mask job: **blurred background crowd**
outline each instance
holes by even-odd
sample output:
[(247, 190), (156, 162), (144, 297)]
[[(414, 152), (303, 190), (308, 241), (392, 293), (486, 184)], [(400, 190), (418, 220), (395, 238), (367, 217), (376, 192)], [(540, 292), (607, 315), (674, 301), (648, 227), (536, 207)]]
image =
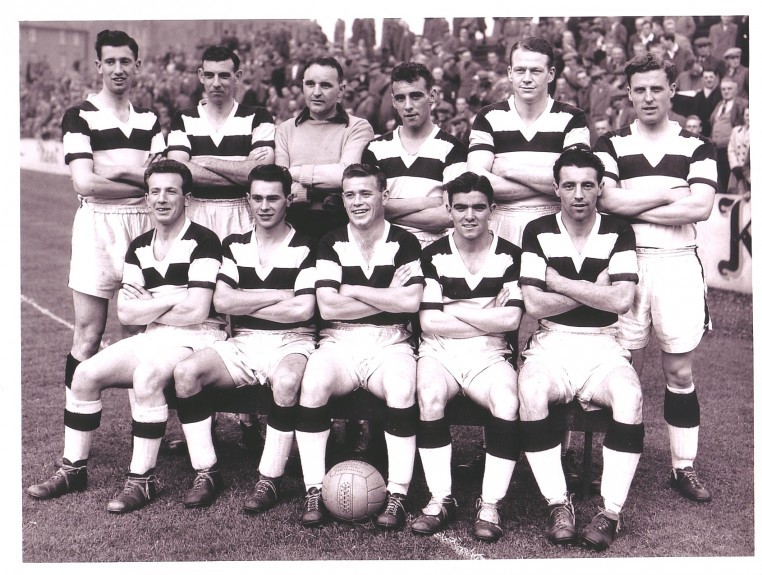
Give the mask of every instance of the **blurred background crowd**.
[[(513, 43), (526, 36), (544, 36), (555, 48), (556, 79), (550, 87), (554, 98), (583, 108), (589, 120), (592, 137), (631, 123), (635, 116), (627, 97), (624, 64), (630, 58), (649, 50), (673, 61), (678, 68), (677, 95), (673, 100), (673, 120), (712, 139), (717, 149), (722, 191), (736, 191), (739, 156), (742, 168), (748, 171), (749, 16), (549, 17), (425, 18), (421, 29), (414, 32), (405, 20), (396, 18), (356, 18), (349, 23), (337, 18), (333, 30), (325, 30), (315, 21), (279, 21), (274, 25), (246, 30), (232, 24), (217, 37), (192, 37), (156, 54), (141, 48), (142, 69), (130, 97), (134, 104), (155, 109), (166, 132), (174, 111), (197, 104), (205, 96), (197, 75), (201, 52), (210, 45), (223, 44), (241, 56), (243, 75), (237, 98), (238, 102), (266, 107), (278, 123), (299, 113), (304, 104), (300, 82), (306, 62), (317, 56), (332, 55), (344, 66), (346, 85), (342, 103), (349, 113), (368, 119), (376, 133), (383, 133), (398, 124), (390, 95), (390, 70), (401, 61), (418, 61), (432, 70), (438, 99), (431, 112), (435, 123), (467, 143), (472, 120), (481, 107), (511, 96), (507, 57)], [(20, 71), (21, 138), (61, 139), (60, 122), (65, 109), (99, 89), (89, 45), (88, 59), (66, 67), (54, 66), (45, 54), (32, 54)]]

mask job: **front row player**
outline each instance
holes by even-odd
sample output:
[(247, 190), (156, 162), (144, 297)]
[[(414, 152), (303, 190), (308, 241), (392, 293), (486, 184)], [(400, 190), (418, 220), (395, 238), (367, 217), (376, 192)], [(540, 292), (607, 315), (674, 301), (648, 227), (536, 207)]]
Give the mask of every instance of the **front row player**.
[(318, 348), (309, 358), (302, 383), (296, 433), (307, 495), (301, 521), (304, 526), (315, 527), (327, 522), (328, 515), (322, 499), (321, 486), (326, 470), (326, 446), (331, 425), (327, 404), (331, 397), (347, 395), (361, 386), (386, 402), (385, 435), (388, 459), (388, 492), (385, 507), (375, 520), (377, 528), (393, 531), (404, 526), (406, 518), (404, 507), (414, 465), (418, 411), (415, 403), (416, 365), (407, 325), (421, 303), (424, 282), (420, 269), (421, 247), (414, 235), (384, 220), (384, 207), (389, 195), (384, 174), (376, 166), (351, 164), (342, 175), (343, 203), (349, 218), (348, 225), (327, 233), (319, 242), (316, 255), (316, 291), (318, 307), (323, 321)]
[(134, 388), (135, 400), (132, 413), (133, 453), (125, 488), (107, 506), (108, 512), (126, 513), (143, 507), (156, 497), (155, 467), (161, 440), (166, 427), (169, 410), (162, 390), (171, 383), (175, 365), (196, 351), (226, 337), (221, 319), (210, 317), (213, 290), (221, 259), (221, 244), (213, 232), (187, 219), (184, 212), (193, 179), (187, 167), (173, 160), (165, 160), (150, 165), (145, 173), (146, 199), (155, 227), (131, 242), (125, 257), (123, 285), (118, 298), (118, 317), (126, 325), (147, 325), (145, 332), (117, 342), (79, 365), (66, 399), (63, 465), (50, 480), (29, 487), (28, 494), (39, 499), (50, 499), (74, 491), (83, 491), (87, 485), (87, 464), (93, 432), (100, 426), (102, 390), (110, 388)]
[(444, 185), (448, 198), (447, 210), (453, 223), (454, 232), (423, 249), (422, 266), (426, 283), (420, 313), (422, 333), (417, 370), (417, 393), (421, 419), (417, 435), (418, 447), (431, 498), (421, 515), (412, 522), (411, 529), (416, 534), (431, 535), (441, 530), (455, 519), (457, 503), (452, 496), (451, 460), (452, 446), (449, 424), (444, 413), (447, 402), (460, 393), (489, 410), (491, 415), (485, 427), (486, 458), (481, 497), (477, 500), (473, 534), (476, 539), (492, 543), (503, 535), (497, 504), (506, 494), (520, 452), (517, 381), (514, 350), (508, 350), (504, 333), (518, 330), (523, 311), (523, 302), (518, 284), (521, 250), (489, 230), (489, 223), (495, 207), (492, 186), (486, 177), (467, 172)]
[(223, 241), (223, 257), (213, 301), (217, 312), (230, 314), (234, 337), (198, 352), (178, 365), (175, 370), (175, 386), (178, 398), (178, 414), (187, 442), (191, 463), (197, 474), (193, 485), (184, 498), (185, 507), (193, 508), (211, 505), (223, 486), (212, 439), (212, 411), (205, 390), (211, 387), (227, 389), (249, 385), (268, 385), (272, 387), (274, 404), (267, 418), (266, 438), (259, 466), (260, 476), (252, 494), (244, 503), (244, 510), (252, 513), (263, 512), (278, 502), (281, 481), (293, 440), (299, 390), (307, 359), (315, 347), (314, 314), (315, 310), (314, 259), (309, 240), (286, 223), (286, 208), (290, 204), (292, 179), (287, 169), (274, 165), (261, 165), (249, 173), (250, 191), (247, 195), (254, 219), (254, 229), (243, 234), (232, 234)]
[(630, 225), (615, 217), (598, 213), (595, 205), (601, 192), (604, 169), (600, 160), (588, 149), (572, 148), (563, 152), (554, 165), (555, 190), (561, 201), (561, 213), (540, 218), (528, 224), (524, 232), (520, 282), (527, 313), (539, 320), (539, 326), (524, 351), (525, 360), (518, 381), (522, 438), (525, 452), (541, 492), (550, 506), (548, 539), (557, 544), (569, 544), (576, 539), (574, 510), (561, 467), (561, 432), (554, 430), (549, 419), (549, 405), (578, 400), (585, 410), (607, 407), (614, 413), (604, 440), (601, 491), (604, 507), (580, 533), (581, 543), (599, 551), (608, 549), (621, 525), (621, 514), (643, 447), (642, 398), (639, 380), (629, 361), (630, 355), (616, 340), (618, 315), (626, 312), (632, 304), (638, 277), (634, 233)]

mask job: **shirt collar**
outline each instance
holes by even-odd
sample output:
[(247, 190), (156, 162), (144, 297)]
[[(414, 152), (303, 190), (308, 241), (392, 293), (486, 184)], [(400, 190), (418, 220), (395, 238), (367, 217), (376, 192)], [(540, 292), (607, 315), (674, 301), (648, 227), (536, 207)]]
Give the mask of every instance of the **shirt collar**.
[[(349, 117), (342, 105), (338, 102), (336, 109), (336, 114), (330, 118), (329, 117), (325, 122), (343, 124), (348, 126), (349, 122)], [(298, 127), (301, 123), (314, 118), (311, 118), (309, 109), (306, 105), (296, 118), (294, 124)]]

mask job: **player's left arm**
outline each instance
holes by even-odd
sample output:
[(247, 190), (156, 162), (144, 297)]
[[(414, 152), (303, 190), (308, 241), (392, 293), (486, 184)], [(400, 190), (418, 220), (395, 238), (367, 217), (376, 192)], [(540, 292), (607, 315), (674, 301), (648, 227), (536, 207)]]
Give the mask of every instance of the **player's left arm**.
[(158, 323), (176, 326), (187, 326), (201, 323), (209, 317), (213, 294), (213, 290), (207, 287), (188, 287), (185, 291), (184, 297), (177, 303), (155, 320)]
[(272, 164), (274, 161), (274, 151), (272, 147), (266, 146), (261, 146), (254, 149), (249, 155), (246, 160), (231, 160), (209, 157), (199, 157), (194, 159), (193, 163), (204, 168), (209, 171), (234, 183), (243, 186), (248, 183), (248, 176), (252, 169), (259, 165)]
[(307, 321), (314, 316), (316, 304), (316, 297), (314, 293), (297, 295), (292, 298), (277, 303), (260, 309), (252, 313), (250, 316), (270, 321), (282, 323), (293, 323)]
[(341, 187), (341, 178), (345, 169), (348, 165), (360, 162), (364, 148), (374, 137), (373, 129), (366, 120), (361, 120), (352, 127), (343, 145), (341, 156), (337, 163), (325, 164), (306, 164), (299, 166), (290, 166), (290, 170), (293, 180), (308, 188), (327, 189), (336, 189)]
[(183, 292), (172, 292), (155, 296), (142, 285), (135, 282), (125, 281), (120, 289), (117, 300), (117, 315), (120, 322), (125, 325), (147, 325), (155, 321), (163, 314), (170, 310), (184, 298)]
[(653, 208), (640, 213), (636, 218), (647, 222), (665, 225), (680, 225), (694, 223), (708, 219), (714, 206), (715, 188), (707, 183), (692, 183), (690, 187), (690, 194), (672, 203)]
[(416, 266), (412, 263), (400, 266), (396, 269), (389, 287), (381, 288), (359, 285), (341, 284), (339, 294), (359, 301), (381, 311), (393, 313), (416, 313), (419, 309), (423, 293), (423, 280), (420, 274), (420, 263)]
[(546, 283), (549, 290), (558, 294), (568, 297), (573, 300), (589, 307), (621, 315), (627, 312), (632, 305), (634, 298), (636, 285), (635, 281), (625, 280), (611, 282), (607, 271), (602, 271), (595, 283), (583, 280), (574, 280), (563, 276), (549, 266), (546, 275)]

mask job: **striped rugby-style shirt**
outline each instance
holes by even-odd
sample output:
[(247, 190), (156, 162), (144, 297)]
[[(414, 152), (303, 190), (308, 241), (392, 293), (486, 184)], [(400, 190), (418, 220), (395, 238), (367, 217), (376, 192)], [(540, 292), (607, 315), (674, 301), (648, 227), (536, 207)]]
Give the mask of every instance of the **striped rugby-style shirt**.
[[(432, 132), (416, 154), (409, 154), (402, 144), (399, 128), (377, 137), (368, 144), (363, 152), (362, 162), (379, 167), (386, 177), (391, 198), (402, 199), (426, 197), (434, 193), (441, 197), (443, 192), (435, 189), (466, 171), (467, 149), (461, 141), (436, 126)], [(420, 230), (401, 224), (397, 225), (413, 233)]]
[[(342, 284), (353, 285), (361, 285), (377, 288), (388, 288), (398, 267), (409, 264), (412, 274), (405, 285), (424, 284), (420, 263), (421, 249), (419, 242), (413, 235), (399, 227), (386, 222), (381, 241), (376, 244), (371, 262), (366, 262), (350, 230), (349, 225), (336, 229), (326, 234), (318, 243), (316, 258), (316, 288), (329, 287), (338, 290)], [(357, 323), (377, 325), (406, 325), (411, 318), (412, 314), (381, 312), (370, 316), (353, 320), (340, 320), (346, 323)]]
[(457, 248), (453, 235), (449, 234), (424, 248), (422, 254), (422, 268), (425, 280), (425, 285), (421, 310), (438, 310), (446, 312), (457, 308), (484, 309), (494, 307), (496, 296), (505, 288), (509, 291), (509, 297), (506, 306), (515, 306), (524, 309), (522, 294), (518, 284), (520, 272), (521, 249), (495, 234), (487, 256), (478, 273), (472, 274), (465, 265), (462, 257)]
[[(154, 256), (153, 244), (155, 229), (150, 230), (136, 238), (131, 242), (125, 257), (123, 276), (123, 283), (131, 283), (141, 286), (152, 294), (158, 295), (181, 291), (191, 288), (201, 288), (213, 290), (222, 259), (222, 248), (219, 240), (214, 232), (186, 218), (183, 228), (163, 260), (156, 260)], [(206, 323), (216, 323), (224, 325), (225, 321), (212, 310)]]
[[(549, 265), (564, 277), (576, 280), (585, 280), (594, 283), (601, 272), (607, 269), (611, 282), (624, 281), (638, 282), (638, 267), (635, 249), (635, 237), (631, 226), (617, 217), (603, 214), (596, 214), (596, 220), (582, 253), (578, 252), (561, 220), (561, 213), (541, 217), (527, 224), (523, 237), (520, 280), (520, 285), (531, 285), (546, 291), (546, 270)], [(558, 315), (541, 319), (540, 324), (550, 322), (575, 327), (608, 327), (616, 324), (618, 320), (617, 314), (583, 305)]]
[[(638, 131), (637, 119), (632, 125), (605, 134), (598, 139), (594, 149), (604, 164), (605, 176), (616, 182), (617, 186), (635, 193), (639, 190), (662, 189), (689, 186), (695, 183), (704, 183), (717, 189), (717, 167), (714, 145), (704, 136), (693, 134), (681, 128), (677, 122), (670, 122), (669, 131), (658, 143), (645, 139)], [(631, 223), (635, 232), (638, 247), (677, 248), (696, 246), (696, 224), (668, 225), (640, 222), (632, 218)]]
[[(189, 154), (190, 158), (205, 157), (231, 161), (244, 161), (255, 148), (264, 146), (274, 148), (274, 140), (275, 130), (273, 117), (265, 108), (240, 105), (235, 101), (229, 116), (219, 130), (215, 130), (208, 118), (203, 100), (198, 106), (178, 111), (172, 120), (168, 137), (168, 152), (181, 151)], [(248, 191), (248, 186), (238, 186), (231, 182), (230, 186), (223, 187), (213, 186), (193, 186), (193, 198), (217, 199), (242, 198)]]
[[(307, 294), (315, 294), (315, 262), (314, 253), (309, 238), (292, 229), (271, 257), (268, 266), (261, 266), (255, 231), (251, 230), (243, 234), (232, 234), (223, 241), (222, 250), (222, 264), (216, 280), (224, 282), (234, 289), (248, 291), (293, 290), (295, 296)], [(314, 319), (301, 322), (287, 323), (246, 316), (231, 316), (231, 324), (235, 335), (248, 330), (284, 330), (308, 333), (314, 332)]]
[[(507, 159), (514, 165), (547, 167), (548, 174), (552, 174), (552, 167), (564, 148), (577, 144), (590, 145), (590, 135), (585, 113), (579, 108), (548, 98), (547, 109), (528, 127), (515, 109), (515, 96), (511, 96), (506, 100), (489, 105), (480, 110), (474, 120), (469, 139), (469, 152), (482, 150), (492, 152), (496, 158)], [(510, 206), (533, 206), (554, 205), (558, 203), (558, 199), (538, 192), (538, 195), (510, 202)]]
[[(121, 122), (111, 111), (99, 109), (92, 100), (96, 96), (91, 94), (83, 101), (68, 109), (63, 116), (62, 123), (64, 158), (66, 165), (77, 159), (90, 159), (96, 164), (107, 165), (141, 166), (146, 165), (149, 155), (164, 153), (166, 146), (157, 115), (148, 109), (133, 106), (130, 102), (130, 115), (127, 122)], [(118, 199), (92, 198), (92, 201), (103, 203), (144, 203), (143, 197)]]

